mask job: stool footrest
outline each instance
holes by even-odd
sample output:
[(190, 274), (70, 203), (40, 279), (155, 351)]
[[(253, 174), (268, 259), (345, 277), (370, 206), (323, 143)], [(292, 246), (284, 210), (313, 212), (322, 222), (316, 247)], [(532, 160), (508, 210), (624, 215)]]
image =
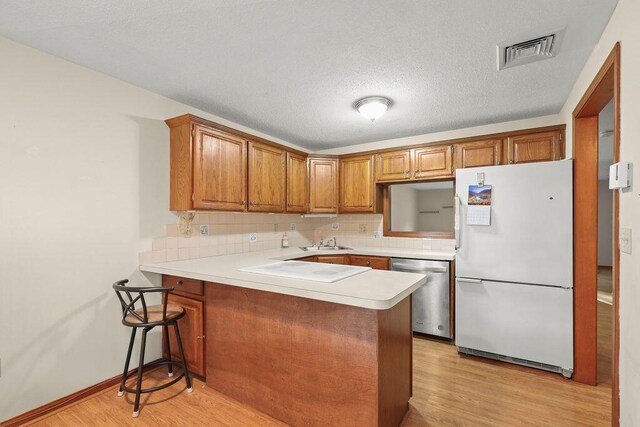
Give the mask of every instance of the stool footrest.
[[(184, 364), (178, 361), (160, 360), (152, 363), (143, 367), (143, 374), (150, 369), (155, 368), (159, 366), (166, 365), (172, 365), (172, 367), (181, 369), (183, 371), (176, 377), (172, 377), (171, 381), (168, 382), (155, 387), (143, 389), (142, 388), (138, 391), (141, 393), (148, 393), (160, 390), (171, 386), (176, 383), (180, 380), (185, 376), (184, 371), (185, 371)], [(126, 381), (132, 377), (137, 374), (137, 370), (127, 374), (123, 380), (121, 384), (121, 389), (129, 393), (136, 393), (137, 389), (126, 386)]]

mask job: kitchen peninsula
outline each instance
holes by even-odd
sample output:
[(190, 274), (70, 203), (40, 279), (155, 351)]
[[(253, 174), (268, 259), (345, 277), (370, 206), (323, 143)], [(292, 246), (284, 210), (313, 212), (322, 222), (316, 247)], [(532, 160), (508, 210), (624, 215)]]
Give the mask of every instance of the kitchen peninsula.
[[(411, 293), (427, 281), (425, 275), (390, 271), (369, 270), (333, 283), (278, 277), (237, 271), (242, 268), (308, 256), (308, 252), (291, 248), (284, 250), (275, 250), (145, 265), (139, 267), (144, 272), (162, 274), (164, 286), (175, 286), (178, 293), (182, 283), (196, 284), (195, 288), (204, 304), (205, 372), (207, 386), (291, 425), (351, 425), (398, 426), (408, 410), (408, 401), (411, 395), (412, 367)], [(434, 252), (429, 258), (452, 259), (452, 254)], [(330, 251), (342, 253), (376, 255), (375, 251)], [(405, 256), (416, 257), (415, 252)]]

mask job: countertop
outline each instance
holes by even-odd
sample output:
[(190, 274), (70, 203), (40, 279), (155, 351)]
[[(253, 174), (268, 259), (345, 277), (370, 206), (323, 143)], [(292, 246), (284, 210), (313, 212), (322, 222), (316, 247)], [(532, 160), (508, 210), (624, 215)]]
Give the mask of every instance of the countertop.
[(371, 309), (382, 310), (388, 309), (401, 301), (426, 282), (426, 275), (391, 271), (372, 270), (332, 283), (325, 283), (243, 272), (237, 271), (240, 268), (315, 255), (329, 255), (350, 254), (442, 260), (453, 260), (456, 254), (451, 251), (438, 251), (377, 247), (375, 248), (356, 248), (352, 250), (304, 251), (298, 248), (279, 249), (152, 264), (140, 265), (140, 271), (183, 277), (264, 291)]

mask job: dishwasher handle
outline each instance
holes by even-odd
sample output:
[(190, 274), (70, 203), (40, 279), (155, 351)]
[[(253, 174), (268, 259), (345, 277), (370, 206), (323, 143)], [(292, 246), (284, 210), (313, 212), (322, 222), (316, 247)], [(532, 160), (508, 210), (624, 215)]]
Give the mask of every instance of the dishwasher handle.
[(408, 264), (397, 263), (392, 265), (392, 269), (395, 271), (401, 271), (405, 270), (407, 271), (424, 273), (425, 272), (446, 273), (448, 268), (442, 267), (413, 267)]

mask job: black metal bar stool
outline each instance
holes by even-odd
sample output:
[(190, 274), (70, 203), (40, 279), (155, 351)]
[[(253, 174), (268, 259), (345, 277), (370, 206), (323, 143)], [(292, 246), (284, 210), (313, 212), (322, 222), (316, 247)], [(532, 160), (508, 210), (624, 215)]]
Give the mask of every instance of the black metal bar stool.
[[(122, 306), (123, 317), (121, 323), (132, 328), (131, 336), (119, 391), (117, 396), (122, 396), (124, 392), (135, 393), (135, 400), (133, 417), (137, 417), (139, 413), (140, 394), (152, 392), (171, 386), (184, 377), (187, 385), (187, 392), (192, 392), (192, 382), (186, 364), (177, 321), (184, 316), (186, 312), (182, 307), (168, 303), (168, 294), (175, 288), (159, 287), (135, 287), (125, 286), (129, 280), (121, 280), (114, 283), (113, 287)], [(173, 377), (173, 365), (183, 370), (181, 374), (167, 383), (152, 388), (142, 389), (142, 380), (146, 340), (147, 332), (157, 326), (162, 326), (167, 358), (153, 363), (153, 367), (160, 365), (168, 365), (168, 377)], [(126, 380), (136, 372), (128, 376), (128, 370), (136, 334), (138, 328), (142, 328), (142, 334), (139, 365), (137, 371), (137, 387), (133, 389), (125, 385)], [(172, 361), (171, 355), (168, 330), (168, 326), (173, 326), (181, 361)], [(156, 294), (161, 293), (161, 305), (146, 306), (145, 294)], [(139, 302), (141, 307), (135, 307)]]

